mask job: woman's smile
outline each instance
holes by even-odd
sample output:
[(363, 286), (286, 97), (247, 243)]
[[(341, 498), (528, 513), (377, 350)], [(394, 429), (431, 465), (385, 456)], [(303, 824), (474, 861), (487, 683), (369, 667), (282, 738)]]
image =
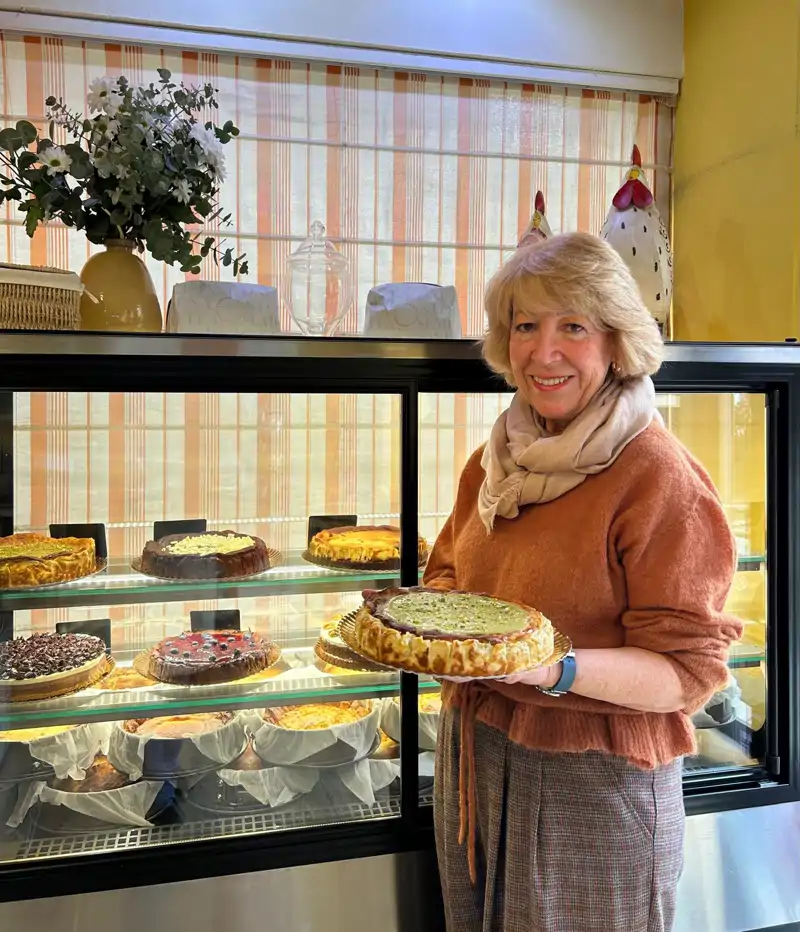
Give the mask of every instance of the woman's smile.
[(546, 376), (532, 375), (527, 378), (529, 378), (535, 391), (548, 392), (553, 392), (561, 390), (567, 386), (570, 381), (574, 378), (572, 375), (552, 376)]

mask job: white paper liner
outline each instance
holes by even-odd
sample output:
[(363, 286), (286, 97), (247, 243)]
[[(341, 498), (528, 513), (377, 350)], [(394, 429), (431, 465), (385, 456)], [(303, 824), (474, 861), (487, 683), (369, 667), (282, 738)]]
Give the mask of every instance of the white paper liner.
[(163, 784), (155, 781), (145, 781), (115, 789), (91, 793), (68, 792), (57, 790), (40, 781), (35, 781), (28, 784), (21, 793), (16, 806), (6, 824), (14, 829), (19, 826), (32, 806), (38, 801), (49, 805), (63, 806), (88, 817), (108, 823), (145, 827), (151, 825), (145, 817)]
[[(439, 720), (439, 713), (423, 712), (418, 710), (418, 746), (420, 750), (431, 751), (436, 751)], [(401, 718), (399, 701), (390, 698), (383, 701), (381, 728), (391, 739), (399, 743), (401, 732)]]
[(296, 769), (280, 768), (266, 768), (261, 770), (251, 771), (220, 770), (217, 775), (226, 784), (233, 787), (241, 787), (252, 797), (266, 806), (275, 807), (285, 804), (313, 790), (319, 781), (319, 771), (313, 768)]
[(365, 759), (356, 763), (344, 766), (332, 771), (327, 771), (323, 779), (328, 780), (337, 779), (362, 802), (370, 805), (375, 802), (375, 793), (388, 786), (400, 776), (400, 760), (379, 760)]
[(435, 752), (424, 752), (419, 754), (418, 765), (418, 777), (427, 778), (433, 779), (435, 774)]
[(248, 726), (253, 736), (253, 749), (262, 760), (279, 765), (293, 765), (304, 761), (316, 754), (340, 742), (352, 748), (352, 759), (367, 755), (374, 741), (379, 726), (381, 711), (380, 703), (367, 700), (364, 704), (370, 707), (369, 714), (356, 722), (336, 725), (326, 729), (316, 729), (304, 731), (286, 729), (265, 721), (257, 711), (245, 713)]
[(133, 780), (138, 780), (142, 777), (146, 746), (150, 740), (165, 742), (170, 740), (191, 742), (203, 756), (218, 764), (228, 764), (242, 753), (245, 743), (244, 719), (237, 714), (232, 720), (215, 731), (178, 739), (167, 739), (154, 735), (143, 736), (125, 731), (121, 722), (113, 723), (113, 727), (107, 755), (109, 760), (116, 769), (127, 775)]
[(91, 766), (98, 753), (107, 753), (110, 737), (114, 723), (104, 722), (83, 724), (64, 732), (35, 739), (26, 743), (31, 757), (50, 765), (59, 779), (71, 778), (77, 781), (85, 778), (87, 768)]

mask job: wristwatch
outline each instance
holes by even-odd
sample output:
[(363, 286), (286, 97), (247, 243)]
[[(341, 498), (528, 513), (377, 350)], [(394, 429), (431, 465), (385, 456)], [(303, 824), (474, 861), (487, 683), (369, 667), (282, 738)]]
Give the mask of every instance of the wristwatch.
[(540, 686), (536, 688), (544, 694), (557, 697), (567, 694), (573, 685), (576, 675), (576, 661), (574, 651), (570, 651), (562, 660), (562, 670), (560, 678), (553, 688), (548, 688)]

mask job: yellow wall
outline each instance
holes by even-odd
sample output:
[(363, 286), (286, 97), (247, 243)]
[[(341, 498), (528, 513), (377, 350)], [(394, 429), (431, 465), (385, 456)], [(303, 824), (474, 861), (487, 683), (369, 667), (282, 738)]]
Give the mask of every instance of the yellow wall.
[(774, 341), (800, 336), (798, 277), (800, 256), (800, 0), (684, 0), (685, 73), (676, 116), (674, 194), (674, 271), (673, 335), (677, 340)]

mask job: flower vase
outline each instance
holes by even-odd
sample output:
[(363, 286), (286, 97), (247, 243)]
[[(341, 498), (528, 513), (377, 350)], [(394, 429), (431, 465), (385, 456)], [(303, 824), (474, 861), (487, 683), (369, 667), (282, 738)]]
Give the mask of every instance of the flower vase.
[(98, 331), (162, 332), (162, 314), (152, 279), (144, 263), (134, 251), (134, 243), (126, 240), (106, 240), (105, 251), (91, 256), (82, 269), (80, 277), (86, 289), (81, 299), (81, 330)]

